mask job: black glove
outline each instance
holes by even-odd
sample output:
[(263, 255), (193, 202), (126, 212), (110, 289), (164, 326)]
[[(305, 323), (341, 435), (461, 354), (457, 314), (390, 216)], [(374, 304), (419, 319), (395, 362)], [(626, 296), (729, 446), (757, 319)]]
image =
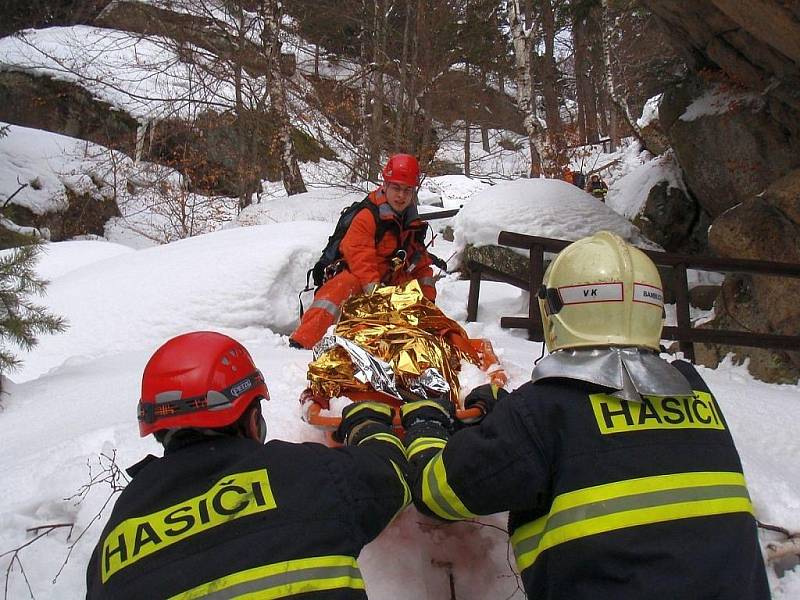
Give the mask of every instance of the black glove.
[(491, 412), (495, 404), (510, 393), (503, 388), (492, 384), (485, 384), (473, 389), (466, 397), (464, 401), (464, 405), (467, 409), (476, 407), (480, 409), (484, 416)]
[(441, 426), (444, 430), (449, 432), (452, 428), (453, 422), (453, 404), (448, 398), (437, 398), (416, 401), (404, 404), (400, 407), (402, 425), (408, 431), (413, 427), (422, 424), (433, 426)]
[(391, 431), (393, 416), (392, 408), (384, 403), (370, 401), (353, 403), (345, 407), (342, 412), (342, 419), (340, 425), (333, 434), (333, 438), (336, 442), (348, 445), (356, 445), (366, 436), (379, 431)]

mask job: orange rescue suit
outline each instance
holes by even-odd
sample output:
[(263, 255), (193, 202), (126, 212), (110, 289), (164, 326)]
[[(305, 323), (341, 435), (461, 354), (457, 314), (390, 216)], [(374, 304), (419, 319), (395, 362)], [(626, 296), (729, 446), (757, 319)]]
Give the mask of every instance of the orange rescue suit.
[[(409, 206), (402, 215), (396, 214), (386, 200), (383, 190), (379, 188), (369, 194), (368, 198), (377, 208), (379, 217), (387, 227), (382, 237), (376, 242), (377, 223), (372, 211), (367, 208), (361, 210), (353, 219), (340, 245), (340, 251), (347, 265), (345, 269), (322, 285), (317, 291), (313, 303), (304, 314), (300, 324), (290, 337), (305, 348), (311, 348), (322, 338), (327, 330), (339, 317), (341, 305), (351, 296), (368, 290), (375, 285), (398, 285), (417, 279), (426, 298), (435, 302), (436, 292), (431, 259), (424, 246), (424, 235), (427, 230), (426, 224), (420, 220), (415, 205)], [(400, 248), (406, 252), (406, 260), (395, 269), (393, 259)]]

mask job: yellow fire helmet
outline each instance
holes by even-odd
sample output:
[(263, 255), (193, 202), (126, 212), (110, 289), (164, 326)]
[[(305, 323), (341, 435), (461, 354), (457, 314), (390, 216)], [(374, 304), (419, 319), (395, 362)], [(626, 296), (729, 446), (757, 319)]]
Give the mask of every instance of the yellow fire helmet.
[(657, 268), (648, 256), (612, 232), (603, 231), (579, 240), (562, 250), (548, 268), (538, 295), (547, 348), (550, 352), (568, 348), (614, 346), (633, 346), (658, 350), (663, 322), (663, 289)]

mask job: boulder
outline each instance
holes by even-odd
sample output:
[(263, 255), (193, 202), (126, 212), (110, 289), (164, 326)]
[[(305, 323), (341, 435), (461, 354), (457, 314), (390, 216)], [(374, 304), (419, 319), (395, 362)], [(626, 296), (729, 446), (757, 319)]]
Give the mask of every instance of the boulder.
[[(670, 144), (683, 171), (686, 184), (699, 203), (713, 219), (726, 210), (761, 192), (774, 180), (790, 170), (800, 166), (800, 138), (793, 137), (772, 115), (768, 104), (755, 97), (725, 90), (724, 86), (696, 81), (673, 93), (665, 93), (659, 110), (669, 115), (667, 132)], [(693, 100), (715, 105), (711, 112), (686, 121), (680, 117)]]
[[(774, 183), (760, 197), (754, 197), (729, 210), (716, 220), (709, 233), (709, 247), (719, 256), (732, 257), (800, 264), (800, 168), (790, 173)], [(714, 328), (729, 328), (734, 330), (800, 336), (800, 279), (780, 277), (735, 274), (727, 277), (715, 305), (716, 318), (709, 325)], [(800, 351), (781, 352), (750, 348), (728, 348), (724, 347), (705, 348), (702, 358), (712, 364), (731, 350), (738, 360), (749, 359), (749, 370), (753, 375), (768, 381), (796, 381), (800, 375)]]
[(520, 254), (509, 248), (494, 245), (480, 246), (467, 245), (462, 256), (462, 266), (464, 274), (469, 276), (469, 270), (467, 266), (470, 260), (476, 261), (494, 268), (500, 271), (520, 278), (524, 280), (528, 280), (529, 264), (528, 257)]
[(690, 197), (682, 189), (669, 185), (668, 181), (662, 181), (652, 187), (642, 208), (632, 221), (646, 237), (661, 246), (668, 252), (686, 254), (703, 254), (707, 247), (707, 231), (710, 224), (710, 217), (694, 198)]
[(697, 285), (689, 290), (689, 300), (691, 305), (702, 310), (708, 310), (712, 309), (717, 298), (720, 292), (721, 287), (717, 285), (704, 284), (702, 285)]

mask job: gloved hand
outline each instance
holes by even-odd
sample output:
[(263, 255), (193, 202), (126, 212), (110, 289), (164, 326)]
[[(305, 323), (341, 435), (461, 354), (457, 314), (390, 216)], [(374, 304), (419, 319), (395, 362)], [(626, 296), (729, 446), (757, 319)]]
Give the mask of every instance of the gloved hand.
[(510, 393), (503, 388), (493, 384), (484, 384), (473, 389), (466, 397), (464, 401), (464, 405), (467, 409), (476, 407), (479, 408), (484, 416), (490, 413), (496, 404)]
[(345, 407), (342, 412), (342, 419), (338, 428), (333, 434), (333, 440), (346, 445), (356, 445), (365, 435), (373, 433), (375, 429), (383, 431), (387, 429), (391, 430), (393, 415), (391, 407), (383, 403), (370, 401), (353, 403)]
[(401, 421), (404, 428), (408, 431), (413, 427), (422, 424), (437, 426), (441, 426), (444, 430), (449, 432), (452, 428), (454, 419), (452, 402), (446, 398), (436, 398), (423, 400), (407, 403), (401, 406)]

